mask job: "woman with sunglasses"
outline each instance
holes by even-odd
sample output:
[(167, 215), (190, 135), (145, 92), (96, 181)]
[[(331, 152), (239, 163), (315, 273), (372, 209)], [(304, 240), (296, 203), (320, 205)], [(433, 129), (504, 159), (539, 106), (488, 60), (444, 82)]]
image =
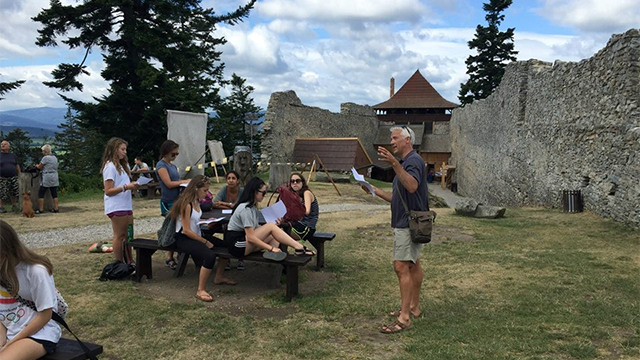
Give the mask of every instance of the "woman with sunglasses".
[(227, 185), (222, 187), (213, 200), (213, 207), (219, 209), (232, 209), (234, 205), (241, 195), (244, 189), (243, 187), (239, 186), (239, 175), (236, 171), (232, 170), (226, 174), (226, 179)]
[(319, 207), (316, 196), (310, 191), (304, 178), (300, 173), (292, 173), (290, 177), (289, 188), (300, 196), (305, 207), (305, 216), (301, 220), (293, 222), (291, 225), (291, 235), (294, 239), (301, 240), (309, 240), (316, 231), (316, 226), (319, 215)]
[(254, 177), (247, 183), (243, 192), (235, 207), (224, 236), (226, 245), (231, 255), (241, 259), (250, 253), (262, 250), (266, 250), (263, 256), (268, 259), (280, 261), (286, 257), (286, 253), (279, 249), (280, 244), (293, 247), (296, 255), (303, 255), (312, 256), (316, 254), (292, 238), (274, 223), (269, 223), (259, 226), (259, 211), (256, 205), (263, 200), (267, 192), (265, 182), (258, 177)]
[[(170, 210), (174, 201), (180, 196), (180, 185), (189, 182), (189, 180), (180, 180), (180, 175), (176, 166), (172, 163), (179, 154), (179, 145), (175, 142), (171, 140), (167, 140), (160, 146), (160, 160), (156, 165), (156, 171), (162, 195), (160, 200), (161, 214), (164, 217)], [(166, 266), (173, 270), (177, 269), (177, 264), (173, 256), (173, 251), (167, 253), (167, 257), (165, 261)]]
[[(198, 286), (195, 296), (199, 301), (210, 302), (214, 300), (206, 290), (206, 285), (216, 260), (216, 255), (210, 250), (215, 246), (225, 246), (223, 241), (212, 236), (205, 239), (201, 233), (199, 224), (202, 214), (199, 201), (204, 198), (210, 186), (208, 178), (202, 175), (196, 175), (173, 205), (168, 215), (176, 220), (175, 239), (176, 245), (179, 251), (189, 254), (200, 267)], [(234, 281), (223, 276), (224, 270), (227, 260), (222, 259), (218, 262), (214, 284), (236, 285)]]

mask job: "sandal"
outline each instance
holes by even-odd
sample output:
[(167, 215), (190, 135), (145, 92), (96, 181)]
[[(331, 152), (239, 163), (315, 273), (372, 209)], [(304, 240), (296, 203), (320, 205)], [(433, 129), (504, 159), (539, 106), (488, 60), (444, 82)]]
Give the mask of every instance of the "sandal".
[(206, 302), (211, 302), (214, 300), (212, 296), (208, 293), (204, 296), (202, 296), (196, 293), (195, 298), (201, 301)]
[(177, 264), (175, 260), (172, 258), (170, 258), (165, 260), (165, 266), (169, 267), (171, 270), (175, 270), (177, 268)]
[(382, 326), (380, 329), (381, 333), (386, 334), (392, 334), (401, 332), (410, 329), (412, 325), (410, 324), (405, 324), (397, 320), (392, 323), (388, 325)]
[(303, 246), (303, 249), (297, 250), (295, 250), (295, 255), (298, 256), (304, 256), (302, 255), (311, 256), (315, 256), (316, 254), (315, 252), (310, 250), (305, 246)]
[[(397, 310), (397, 311), (392, 312), (387, 315), (391, 316), (396, 317), (396, 318), (400, 316), (401, 312), (401, 310)], [(410, 317), (415, 319), (416, 318), (420, 318), (422, 315), (422, 313), (418, 315), (417, 315), (412, 312), (410, 312)]]
[(284, 260), (287, 256), (287, 253), (282, 251), (280, 252), (276, 252), (266, 251), (264, 252), (263, 253), (263, 258), (275, 261), (280, 261)]

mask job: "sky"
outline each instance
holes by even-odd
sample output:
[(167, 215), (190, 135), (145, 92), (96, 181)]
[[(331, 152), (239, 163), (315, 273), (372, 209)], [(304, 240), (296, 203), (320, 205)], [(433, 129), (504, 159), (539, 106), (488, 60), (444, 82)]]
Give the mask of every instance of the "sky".
[[(221, 47), (226, 79), (235, 72), (255, 88), (254, 97), (256, 104), (266, 110), (272, 92), (294, 90), (304, 104), (339, 112), (341, 103), (350, 102), (372, 106), (388, 99), (390, 78), (395, 77), (396, 91), (418, 69), (444, 98), (456, 103), (460, 84), (467, 80), (465, 60), (472, 53), (466, 43), (473, 38), (477, 24), (486, 24), (481, 0), (259, 0), (247, 20), (234, 26), (218, 25), (215, 36), (224, 36), (228, 43)], [(505, 12), (501, 29), (515, 27), (515, 45), (518, 60), (577, 61), (590, 57), (605, 46), (611, 35), (640, 27), (640, 0), (516, 0)], [(52, 79), (51, 72), (61, 62), (80, 62), (85, 53), (80, 49), (70, 50), (60, 43), (59, 47), (39, 47), (35, 45), (39, 24), (30, 20), (49, 4), (49, 0), (0, 0), (0, 81), (26, 80), (22, 87), (7, 94), (0, 102), (0, 111), (44, 106), (66, 107), (56, 91), (41, 84)], [(99, 75), (104, 66), (98, 49), (94, 49), (87, 62), (90, 75), (82, 77), (84, 92), (64, 93), (72, 98), (87, 101), (106, 93), (109, 86)], [(233, 10), (246, 2), (237, 0), (203, 0), (202, 5), (222, 14)], [(65, 5), (77, 4), (79, 0), (60, 0)], [(222, 95), (228, 94), (228, 89), (223, 89)]]

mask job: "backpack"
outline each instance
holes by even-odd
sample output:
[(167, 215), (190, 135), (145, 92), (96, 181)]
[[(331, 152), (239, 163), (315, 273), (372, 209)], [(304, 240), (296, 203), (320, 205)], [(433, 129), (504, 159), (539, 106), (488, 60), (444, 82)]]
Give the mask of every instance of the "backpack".
[(167, 247), (172, 245), (175, 241), (175, 236), (176, 220), (171, 218), (168, 214), (166, 216), (161, 227), (157, 232), (158, 243), (160, 246)]
[(120, 261), (116, 260), (116, 261), (105, 266), (99, 279), (100, 281), (115, 280), (125, 278), (132, 274), (136, 269), (131, 265), (126, 264)]
[[(287, 211), (283, 218), (283, 221), (288, 222), (295, 222), (300, 220), (304, 217), (306, 209), (299, 195), (287, 187), (281, 186), (276, 190), (279, 194), (277, 200), (282, 200), (287, 210)], [(271, 197), (269, 201), (271, 201)]]

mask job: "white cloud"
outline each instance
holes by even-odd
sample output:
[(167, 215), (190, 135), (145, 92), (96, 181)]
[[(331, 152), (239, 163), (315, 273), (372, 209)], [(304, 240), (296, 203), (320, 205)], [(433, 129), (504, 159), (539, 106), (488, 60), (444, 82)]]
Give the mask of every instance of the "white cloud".
[(341, 0), (266, 0), (257, 4), (256, 9), (260, 14), (268, 18), (273, 18), (297, 20), (305, 20), (325, 22), (347, 22), (351, 23), (366, 22), (390, 23), (400, 21), (414, 23), (420, 20), (423, 15), (428, 15), (428, 9), (423, 3), (417, 0), (351, 0), (347, 1)]
[(544, 4), (542, 8), (537, 10), (538, 14), (564, 26), (574, 27), (584, 31), (595, 32), (621, 32), (633, 27), (638, 27), (640, 23), (640, 3), (636, 0), (541, 0)]

